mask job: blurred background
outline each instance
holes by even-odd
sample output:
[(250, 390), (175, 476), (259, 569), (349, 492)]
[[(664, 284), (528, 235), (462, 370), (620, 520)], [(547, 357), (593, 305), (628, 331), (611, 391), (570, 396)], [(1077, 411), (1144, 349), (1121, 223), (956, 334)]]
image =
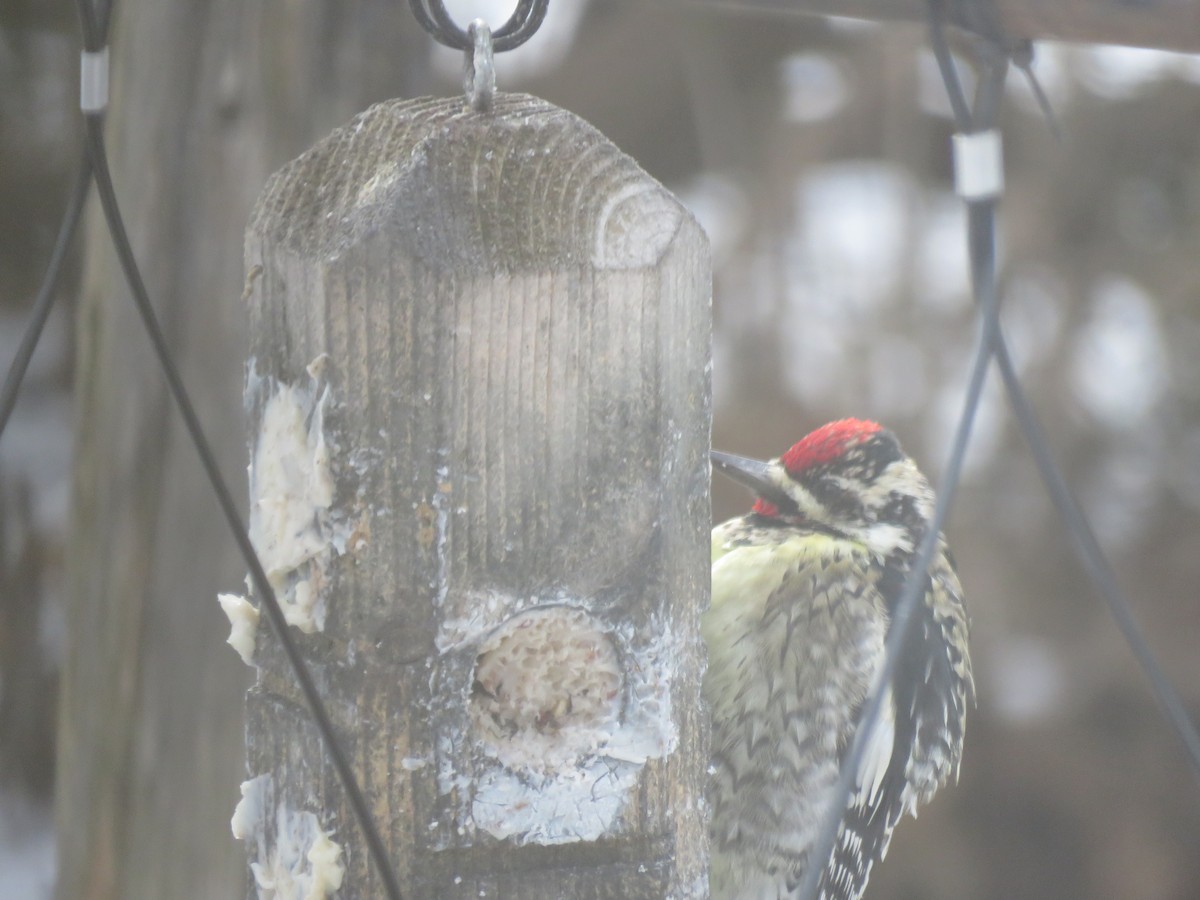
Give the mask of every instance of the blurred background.
[[(587, 118), (693, 208), (712, 240), (714, 266), (714, 446), (773, 457), (821, 422), (851, 414), (885, 421), (935, 480), (946, 456), (978, 327), (968, 289), (963, 209), (951, 190), (949, 108), (922, 28), (644, 0), (559, 0), (530, 44), (497, 59), (500, 88), (532, 92)], [(0, 443), (0, 898), (49, 898), (61, 864), (60, 897), (225, 897), (239, 895), (244, 859), (227, 826), (242, 778), (240, 700), (247, 676), (228, 649), (215, 591), (236, 589), (243, 575), (130, 314), (105, 231), (91, 209), (13, 422)], [(1000, 223), (1003, 319), (1027, 389), (1148, 636), (1195, 719), (1200, 708), (1200, 59), (1143, 49), (1038, 44), (1034, 67), (1063, 127), (1057, 143), (1023, 75), (1012, 73), (1002, 116), (1008, 176)], [(868, 895), (877, 898), (1200, 898), (1200, 787), (1109, 616), (1073, 555), (996, 381), (984, 394), (964, 483), (947, 529), (969, 599), (979, 704), (970, 721), (961, 782), (899, 831)], [(399, 0), (233, 2), (127, 0), (115, 20), (110, 154), (137, 253), (229, 477), (242, 478), (241, 230), (268, 173), (377, 99), (458, 91), (460, 57), (431, 45)], [(0, 8), (0, 364), (8, 367), (48, 257), (79, 159), (78, 32), (72, 5), (16, 0)], [(447, 2), (461, 22), (479, 14), (498, 24), (513, 2)], [(731, 485), (714, 484), (714, 520), (742, 512), (749, 500)], [(58, 750), (58, 824), (53, 827), (58, 716), (76, 749)]]

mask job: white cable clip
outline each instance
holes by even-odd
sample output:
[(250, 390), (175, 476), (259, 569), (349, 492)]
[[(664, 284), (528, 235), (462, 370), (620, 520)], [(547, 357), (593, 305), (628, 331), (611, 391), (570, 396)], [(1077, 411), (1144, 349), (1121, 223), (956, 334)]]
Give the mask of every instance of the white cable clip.
[(80, 108), (86, 115), (102, 112), (106, 109), (108, 101), (109, 63), (108, 46), (98, 51), (92, 52), (84, 50), (81, 54), (81, 79)]
[(1003, 155), (1001, 134), (996, 128), (970, 134), (958, 133), (953, 135), (953, 155), (956, 193), (966, 201), (992, 199), (1002, 194), (1004, 187)]

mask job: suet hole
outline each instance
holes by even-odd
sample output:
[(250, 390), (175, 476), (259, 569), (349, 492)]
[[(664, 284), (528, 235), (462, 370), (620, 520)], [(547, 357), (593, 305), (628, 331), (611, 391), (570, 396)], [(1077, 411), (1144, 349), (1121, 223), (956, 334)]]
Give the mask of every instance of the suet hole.
[(529, 610), (510, 619), (487, 638), (476, 661), (469, 712), (474, 733), (487, 750), (511, 768), (551, 771), (569, 766), (600, 746), (618, 725), (624, 681), (617, 649), (604, 626), (582, 610), (561, 606)]

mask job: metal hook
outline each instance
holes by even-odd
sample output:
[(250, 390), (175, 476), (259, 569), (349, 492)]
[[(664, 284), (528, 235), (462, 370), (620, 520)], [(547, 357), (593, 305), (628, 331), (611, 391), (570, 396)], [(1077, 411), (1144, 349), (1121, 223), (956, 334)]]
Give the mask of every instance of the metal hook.
[(471, 39), (471, 47), (465, 51), (465, 64), (464, 87), (469, 107), (477, 112), (486, 113), (492, 110), (495, 92), (494, 45), (492, 31), (483, 19), (474, 19), (468, 27), (468, 35)]
[[(415, 17), (424, 29), (440, 43), (453, 49), (474, 53), (475, 42), (472, 35), (455, 24), (441, 0), (410, 0), (410, 6)], [(510, 50), (526, 42), (540, 27), (546, 15), (549, 0), (519, 0), (516, 9), (505, 23), (491, 34), (493, 52), (502, 52)]]

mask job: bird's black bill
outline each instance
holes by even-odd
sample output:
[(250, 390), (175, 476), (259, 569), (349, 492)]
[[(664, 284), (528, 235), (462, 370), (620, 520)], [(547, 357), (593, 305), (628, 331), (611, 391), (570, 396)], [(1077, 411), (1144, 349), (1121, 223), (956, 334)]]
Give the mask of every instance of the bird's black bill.
[(770, 479), (770, 467), (767, 462), (714, 450), (710, 454), (714, 471), (718, 472), (747, 487), (757, 496), (777, 504), (784, 503), (790, 504), (787, 497)]

